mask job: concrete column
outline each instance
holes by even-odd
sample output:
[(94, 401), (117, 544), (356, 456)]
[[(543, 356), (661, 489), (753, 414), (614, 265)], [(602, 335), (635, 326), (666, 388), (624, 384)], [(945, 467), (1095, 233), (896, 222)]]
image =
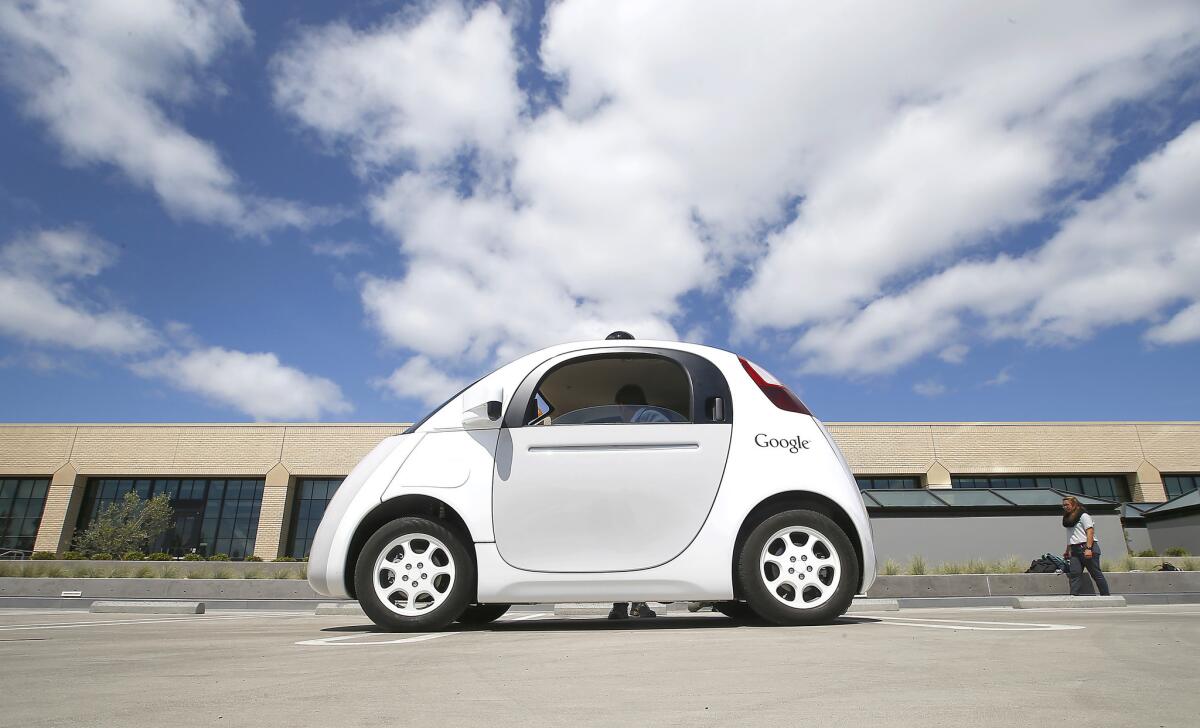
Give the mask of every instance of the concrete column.
[(926, 487), (932, 489), (947, 489), (952, 487), (951, 474), (945, 466), (936, 460), (925, 475)]
[(1165, 488), (1160, 471), (1147, 461), (1143, 461), (1136, 472), (1127, 476), (1131, 497), (1134, 502), (1161, 502), (1167, 500)]
[(257, 531), (254, 554), (266, 561), (270, 561), (281, 555), (286, 547), (286, 533), (294, 479), (285, 467), (280, 462), (266, 475)]
[(86, 477), (80, 476), (71, 464), (67, 463), (54, 473), (49, 488), (34, 547), (34, 551), (47, 551), (59, 553), (68, 550), (74, 535), (75, 526), (86, 485)]

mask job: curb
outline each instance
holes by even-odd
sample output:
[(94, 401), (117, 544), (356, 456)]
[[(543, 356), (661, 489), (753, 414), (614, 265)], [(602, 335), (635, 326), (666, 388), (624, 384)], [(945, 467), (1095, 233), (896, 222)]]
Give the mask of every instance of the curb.
[(1045, 608), (1104, 608), (1125, 607), (1127, 603), (1122, 596), (1030, 596), (1028, 597), (1016, 597), (1014, 607), (1018, 609)]
[(205, 606), (204, 602), (185, 602), (157, 600), (153, 601), (97, 601), (92, 603), (89, 610), (92, 613), (147, 614), (205, 614)]

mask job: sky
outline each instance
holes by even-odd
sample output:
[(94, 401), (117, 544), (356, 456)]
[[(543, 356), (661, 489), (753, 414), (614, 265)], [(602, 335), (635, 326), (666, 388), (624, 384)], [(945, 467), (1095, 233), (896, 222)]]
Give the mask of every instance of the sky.
[(269, 3), (28, 0), (0, 7), (0, 421), (411, 421), (479, 375), (542, 346), (627, 330), (637, 337), (692, 341), (741, 352), (793, 387), (820, 418), (831, 421), (1198, 420), (1200, 405), (1200, 3), (843, 3), (568, 0), (564, 2)]

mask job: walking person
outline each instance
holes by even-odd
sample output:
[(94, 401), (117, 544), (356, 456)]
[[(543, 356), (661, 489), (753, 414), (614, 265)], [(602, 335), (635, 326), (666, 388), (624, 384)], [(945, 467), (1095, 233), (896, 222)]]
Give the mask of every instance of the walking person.
[(1100, 560), (1101, 551), (1099, 541), (1096, 537), (1094, 520), (1084, 509), (1076, 497), (1069, 496), (1062, 499), (1062, 505), (1064, 512), (1062, 523), (1068, 532), (1068, 544), (1064, 557), (1069, 563), (1070, 592), (1072, 596), (1079, 596), (1083, 585), (1083, 574), (1084, 568), (1090, 574), (1101, 596), (1109, 596), (1110, 592), (1106, 579), (1101, 569)]

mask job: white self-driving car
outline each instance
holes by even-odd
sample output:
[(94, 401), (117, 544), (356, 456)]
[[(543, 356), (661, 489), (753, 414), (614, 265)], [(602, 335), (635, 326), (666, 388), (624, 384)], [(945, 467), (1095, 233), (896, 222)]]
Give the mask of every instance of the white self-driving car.
[(529, 354), (478, 380), (402, 434), (384, 440), (354, 468), (331, 500), (313, 541), (307, 579), (318, 593), (357, 600), (374, 623), (391, 630), (429, 630), (459, 622), (480, 624), (499, 618), (513, 603), (652, 601), (708, 601), (733, 618), (759, 617), (781, 625), (826, 622), (844, 613), (855, 593), (865, 592), (875, 577), (875, 559), (867, 513), (852, 474), (827, 431), (796, 396), (763, 369), (731, 352), (679, 342), (637, 341), (619, 331), (606, 340), (563, 344)]

